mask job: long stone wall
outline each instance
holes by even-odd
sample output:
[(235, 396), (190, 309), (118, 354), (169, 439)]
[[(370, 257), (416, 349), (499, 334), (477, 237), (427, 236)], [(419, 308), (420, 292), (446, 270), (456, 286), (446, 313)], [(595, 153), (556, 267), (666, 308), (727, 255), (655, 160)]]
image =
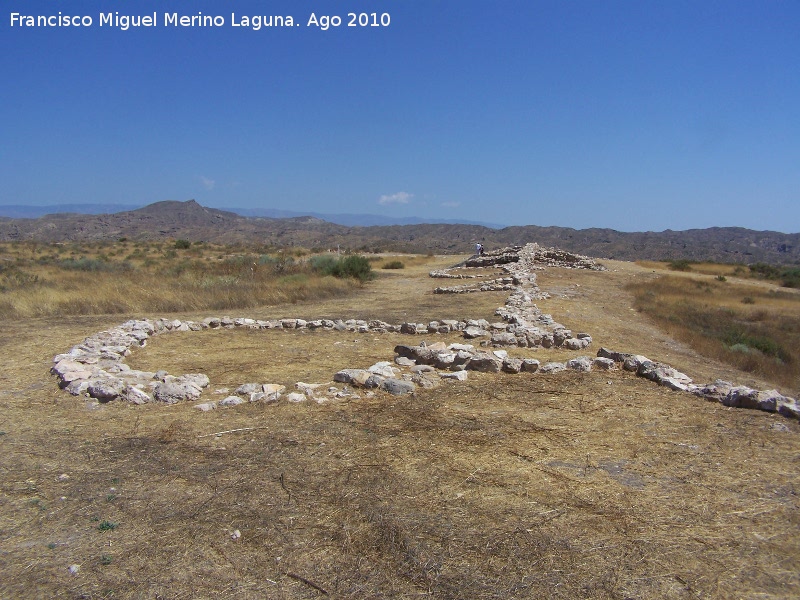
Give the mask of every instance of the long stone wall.
[[(65, 353), (54, 356), (52, 369), (61, 387), (74, 396), (87, 396), (95, 402), (125, 401), (134, 404), (198, 401), (208, 394), (209, 378), (203, 373), (172, 375), (165, 371), (148, 372), (131, 369), (124, 360), (133, 350), (144, 347), (151, 337), (172, 332), (210, 329), (299, 330), (344, 331), (362, 333), (398, 333), (413, 336), (433, 336), (458, 332), (466, 339), (464, 343), (447, 344), (426, 339), (417, 344), (395, 346), (393, 360), (380, 361), (367, 368), (345, 368), (332, 375), (332, 381), (321, 383), (296, 382), (292, 392), (280, 384), (245, 382), (224, 398), (195, 404), (201, 410), (234, 406), (245, 402), (310, 401), (323, 402), (374, 394), (377, 389), (398, 396), (437, 386), (446, 380), (466, 381), (470, 371), (545, 375), (563, 371), (624, 370), (671, 389), (692, 394), (733, 407), (752, 408), (800, 418), (798, 402), (773, 390), (761, 391), (719, 380), (697, 386), (688, 376), (668, 366), (639, 355), (600, 349), (595, 359), (582, 355), (562, 363), (510, 357), (504, 346), (585, 349), (593, 342), (589, 333), (574, 333), (539, 310), (532, 300), (545, 296), (537, 286), (535, 271), (541, 269), (543, 261), (550, 266), (605, 270), (591, 259), (531, 244), (521, 247), (508, 248), (468, 260), (457, 268), (472, 269), (501, 266), (511, 280), (511, 292), (504, 305), (495, 311), (502, 321), (440, 319), (426, 323), (391, 324), (378, 320), (285, 319), (265, 320), (211, 316), (199, 322), (163, 319), (130, 320), (111, 329), (93, 334)], [(227, 395), (229, 390), (217, 390), (218, 394)]]

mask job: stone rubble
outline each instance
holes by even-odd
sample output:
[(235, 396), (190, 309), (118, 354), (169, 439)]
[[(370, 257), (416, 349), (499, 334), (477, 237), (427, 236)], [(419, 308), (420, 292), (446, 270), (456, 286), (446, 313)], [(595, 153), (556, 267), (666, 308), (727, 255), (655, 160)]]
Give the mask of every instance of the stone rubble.
[[(441, 319), (423, 323), (390, 324), (379, 320), (282, 318), (273, 320), (223, 317), (209, 317), (199, 322), (174, 319), (132, 320), (88, 337), (67, 352), (54, 356), (51, 372), (58, 377), (60, 387), (75, 396), (85, 395), (95, 400), (90, 405), (120, 400), (135, 404), (158, 403), (169, 404), (199, 400), (210, 383), (206, 375), (198, 373), (175, 376), (164, 371), (148, 372), (131, 369), (124, 361), (135, 348), (145, 347), (151, 336), (174, 332), (243, 328), (247, 329), (320, 330), (365, 333), (399, 333), (417, 336), (459, 332), (467, 340), (480, 340), (481, 350), (468, 343), (421, 342), (417, 345), (396, 345), (394, 361), (381, 361), (365, 369), (342, 369), (333, 375), (333, 382), (341, 384), (296, 382), (295, 391), (287, 393), (284, 385), (268, 383), (243, 383), (230, 395), (226, 388), (215, 392), (226, 397), (193, 405), (202, 412), (253, 402), (271, 404), (283, 399), (289, 402), (357, 400), (362, 396), (353, 390), (364, 390), (364, 396), (373, 398), (376, 388), (393, 395), (415, 394), (417, 388), (430, 389), (447, 380), (467, 381), (469, 371), (509, 374), (608, 371), (620, 368), (673, 390), (687, 392), (732, 407), (758, 409), (800, 419), (800, 407), (795, 399), (783, 396), (775, 390), (761, 391), (719, 380), (711, 384), (695, 385), (691, 378), (669, 366), (640, 355), (600, 349), (594, 359), (587, 356), (542, 365), (537, 359), (510, 357), (504, 347), (584, 349), (593, 342), (589, 333), (574, 333), (539, 310), (532, 300), (547, 297), (537, 287), (535, 272), (541, 265), (600, 270), (606, 269), (589, 258), (550, 248), (544, 249), (535, 244), (508, 248), (471, 258), (458, 268), (500, 267), (509, 275), (482, 283), (474, 291), (499, 285), (512, 287), (504, 306), (494, 311), (503, 321)], [(481, 275), (452, 275), (448, 271), (432, 272), (430, 277), (476, 278)]]
[[(542, 269), (542, 265), (597, 270), (605, 270), (604, 266), (589, 258), (553, 248), (543, 249), (538, 244), (533, 243), (523, 246), (516, 246), (488, 252), (482, 255), (473, 257), (453, 269), (496, 267), (505, 271), (508, 276), (481, 283), (436, 288), (433, 293), (462, 293), (505, 290), (512, 291), (504, 305), (494, 312), (506, 322), (505, 328), (489, 334), (486, 327), (476, 325), (465, 327), (464, 336), (469, 339), (490, 335), (490, 344), (494, 346), (509, 346), (555, 348), (563, 347), (572, 350), (583, 350), (592, 343), (591, 335), (584, 333), (575, 334), (565, 326), (554, 321), (550, 315), (542, 313), (532, 300), (550, 297), (537, 286), (535, 271)], [(431, 277), (443, 277), (449, 274), (449, 270), (430, 272)], [(467, 277), (458, 273), (457, 278)]]
[(666, 364), (650, 360), (640, 355), (617, 352), (601, 347), (598, 351), (598, 356), (622, 364), (625, 370), (634, 372), (639, 376), (676, 391), (688, 392), (711, 401), (718, 402), (729, 407), (756, 409), (779, 414), (793, 418), (800, 418), (800, 406), (795, 399), (781, 395), (777, 390), (768, 390), (760, 391), (744, 386), (737, 386), (721, 379), (709, 384), (694, 384), (691, 378)]

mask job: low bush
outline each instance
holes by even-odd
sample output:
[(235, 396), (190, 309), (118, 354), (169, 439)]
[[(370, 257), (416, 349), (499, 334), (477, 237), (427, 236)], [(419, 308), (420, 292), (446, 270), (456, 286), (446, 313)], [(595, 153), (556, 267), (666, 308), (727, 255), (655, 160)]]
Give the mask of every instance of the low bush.
[(132, 265), (126, 261), (120, 262), (113, 262), (97, 258), (91, 259), (86, 257), (75, 259), (63, 259), (55, 263), (60, 269), (67, 270), (89, 272), (101, 272), (108, 273), (132, 271)]
[(691, 261), (684, 259), (674, 260), (668, 261), (667, 265), (669, 269), (676, 271), (683, 271), (681, 272), (691, 271)]
[(787, 269), (781, 274), (782, 284), (783, 287), (792, 288), (800, 288), (800, 268), (796, 268), (792, 269)]
[(396, 260), (392, 261), (390, 261), (386, 263), (382, 266), (382, 269), (405, 269), (405, 265), (402, 261)]
[(796, 267), (782, 267), (771, 265), (764, 263), (757, 263), (749, 266), (751, 276), (756, 277), (760, 279), (777, 280), (781, 281), (781, 286), (789, 288), (800, 288), (800, 268)]
[(353, 278), (359, 281), (364, 282), (374, 279), (375, 275), (372, 269), (370, 262), (365, 257), (356, 255), (337, 259), (331, 256), (318, 256), (313, 258), (310, 262), (312, 269), (316, 272), (322, 275), (330, 275), (340, 278)]

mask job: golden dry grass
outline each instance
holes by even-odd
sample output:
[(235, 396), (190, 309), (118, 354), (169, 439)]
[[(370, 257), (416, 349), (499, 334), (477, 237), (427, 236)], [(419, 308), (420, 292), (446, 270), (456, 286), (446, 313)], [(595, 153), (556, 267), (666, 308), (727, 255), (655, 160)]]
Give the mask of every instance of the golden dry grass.
[(635, 296), (635, 307), (657, 322), (660, 327), (676, 338), (686, 342), (702, 355), (714, 358), (778, 384), (790, 395), (800, 395), (800, 294), (797, 290), (777, 287), (773, 284), (732, 279), (724, 281), (699, 275), (675, 275), (669, 274), (650, 281), (631, 283), (628, 288)]
[[(732, 409), (660, 388), (626, 373), (492, 375), (472, 373), (467, 383), (447, 383), (402, 399), (385, 395), (323, 404), (250, 405), (200, 414), (189, 405), (133, 407), (112, 403), (90, 411), (83, 400), (65, 395), (47, 372), (52, 355), (131, 316), (200, 318), (208, 312), (27, 319), (7, 323), (0, 333), (5, 366), (0, 389), (0, 568), (0, 597), (135, 598), (522, 598), (800, 598), (800, 547), (797, 492), (800, 424), (766, 413)], [(392, 357), (392, 346), (401, 336), (371, 334), (210, 331), (160, 336), (128, 359), (130, 365), (209, 373), (213, 388), (250, 381), (324, 381), (341, 367), (361, 367)], [(633, 264), (610, 262), (607, 274), (553, 269), (540, 274), (540, 284), (554, 296), (539, 304), (563, 324), (594, 334), (595, 344), (640, 353), (671, 363), (699, 379), (757, 380), (715, 360), (701, 360), (689, 346), (672, 339), (634, 309), (628, 282), (658, 275)], [(392, 321), (491, 316), (504, 294), (434, 295), (427, 271), (456, 261), (434, 258), (402, 270), (381, 272), (379, 280), (340, 298), (261, 307), (231, 316), (366, 317)], [(517, 350), (543, 361), (565, 357), (563, 351)], [(81, 565), (77, 576), (67, 573), (70, 564)]]
[(125, 243), (97, 244), (91, 247), (35, 244), (0, 245), (0, 316), (7, 319), (54, 316), (249, 309), (260, 306), (346, 295), (358, 283), (350, 280), (316, 274), (307, 259), (308, 252), (301, 249), (263, 254), (263, 249), (201, 245), (184, 248), (162, 243), (138, 244), (132, 249)]

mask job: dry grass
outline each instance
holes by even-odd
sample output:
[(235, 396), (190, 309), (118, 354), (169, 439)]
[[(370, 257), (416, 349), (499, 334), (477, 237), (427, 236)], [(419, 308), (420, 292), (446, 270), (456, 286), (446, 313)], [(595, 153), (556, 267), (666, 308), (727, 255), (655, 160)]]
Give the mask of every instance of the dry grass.
[[(779, 598), (800, 597), (800, 551), (797, 490), (800, 425), (771, 414), (732, 409), (660, 388), (625, 373), (560, 374), (552, 376), (470, 374), (470, 380), (400, 398), (385, 396), (324, 404), (253, 405), (200, 414), (188, 405), (131, 407), (112, 403), (90, 411), (81, 399), (66, 396), (47, 373), (50, 357), (93, 333), (132, 315), (16, 320), (0, 330), (0, 346), (6, 359), (0, 389), (0, 568), (0, 597), (135, 598), (404, 598)], [(208, 372), (213, 388), (249, 381), (324, 381), (339, 367), (362, 367), (390, 357), (397, 335), (216, 331), (159, 336), (129, 359), (130, 365)], [(611, 263), (608, 274), (549, 269), (539, 279), (554, 297), (541, 303), (560, 322), (595, 335), (595, 344), (644, 353), (658, 359), (738, 381), (747, 376), (713, 360), (702, 361), (687, 347), (665, 336), (633, 308), (626, 283), (655, 275), (629, 263)], [(489, 318), (503, 295), (434, 296), (426, 271), (455, 260), (432, 258), (422, 264), (380, 274), (380, 279), (342, 298), (256, 308), (247, 316), (374, 316), (390, 321), (469, 316)], [(558, 352), (524, 350), (543, 361), (562, 357)], [(67, 573), (70, 564), (81, 565), (78, 575)], [(173, 316), (195, 318), (204, 314), (178, 313)]]
[(797, 395), (800, 391), (800, 293), (763, 284), (758, 287), (748, 284), (705, 277), (664, 276), (652, 281), (633, 283), (629, 289), (635, 294), (635, 307), (656, 321), (671, 335), (688, 343), (701, 354), (727, 363), (765, 379), (777, 382), (790, 394)]
[(178, 241), (171, 245), (162, 243), (138, 244), (132, 249), (127, 243), (99, 244), (92, 247), (32, 244), (2, 245), (0, 252), (0, 316), (7, 319), (52, 316), (250, 309), (261, 306), (341, 296), (351, 292), (359, 283), (315, 273), (305, 251), (259, 253), (264, 249), (202, 245), (185, 248)]

